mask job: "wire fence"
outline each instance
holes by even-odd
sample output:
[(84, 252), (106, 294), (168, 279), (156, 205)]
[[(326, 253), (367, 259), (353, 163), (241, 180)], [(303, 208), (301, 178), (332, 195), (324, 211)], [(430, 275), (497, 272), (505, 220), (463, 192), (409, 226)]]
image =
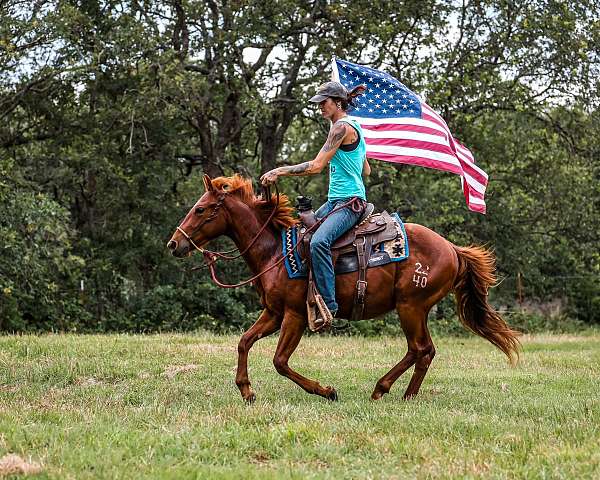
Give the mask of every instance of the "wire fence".
[(546, 275), (528, 276), (518, 273), (511, 275), (499, 276), (498, 283), (490, 292), (490, 300), (499, 312), (506, 314), (517, 314), (525, 312), (537, 313), (545, 315), (559, 315), (565, 313), (575, 314), (577, 318), (590, 319), (599, 316), (594, 312), (597, 308), (600, 301), (600, 274), (571, 275), (567, 274), (559, 275)]

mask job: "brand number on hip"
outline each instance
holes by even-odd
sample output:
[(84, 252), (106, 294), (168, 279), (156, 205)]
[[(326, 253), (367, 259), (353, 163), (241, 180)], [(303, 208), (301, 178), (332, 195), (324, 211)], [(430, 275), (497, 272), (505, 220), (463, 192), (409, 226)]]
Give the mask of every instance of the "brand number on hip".
[(426, 287), (430, 268), (429, 266), (424, 266), (420, 263), (418, 261), (415, 265), (415, 272), (413, 275), (413, 281), (417, 287), (424, 288)]

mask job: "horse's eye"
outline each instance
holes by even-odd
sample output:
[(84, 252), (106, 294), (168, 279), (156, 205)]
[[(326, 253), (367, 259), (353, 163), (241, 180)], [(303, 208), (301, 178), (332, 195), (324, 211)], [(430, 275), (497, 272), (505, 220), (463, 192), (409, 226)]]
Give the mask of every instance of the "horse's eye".
[(205, 210), (203, 207), (197, 207), (195, 210), (195, 214), (199, 216), (203, 214)]

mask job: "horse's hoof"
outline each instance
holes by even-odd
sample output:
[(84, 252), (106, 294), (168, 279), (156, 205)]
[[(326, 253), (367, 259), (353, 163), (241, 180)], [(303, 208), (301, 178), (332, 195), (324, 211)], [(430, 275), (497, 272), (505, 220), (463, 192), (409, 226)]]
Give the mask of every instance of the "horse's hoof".
[(328, 400), (333, 401), (338, 401), (338, 395), (336, 391), (333, 387), (327, 387), (328, 393), (327, 391), (326, 397)]
[(374, 391), (371, 396), (371, 399), (375, 401), (381, 399), (383, 395), (383, 392), (375, 391)]
[(372, 393), (371, 398), (373, 400), (378, 400), (382, 398), (385, 394), (389, 392), (390, 388), (385, 385), (383, 385), (378, 382), (375, 387)]
[(255, 402), (256, 398), (256, 395), (253, 391), (251, 394), (244, 398), (244, 400), (247, 405), (251, 405)]

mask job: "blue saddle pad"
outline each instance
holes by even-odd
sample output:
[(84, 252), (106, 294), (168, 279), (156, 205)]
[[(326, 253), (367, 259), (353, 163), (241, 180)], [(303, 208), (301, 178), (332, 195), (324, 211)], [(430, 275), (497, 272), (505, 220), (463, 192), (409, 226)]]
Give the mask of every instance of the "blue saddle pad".
[[(368, 267), (375, 267), (404, 260), (409, 257), (409, 247), (404, 224), (396, 212), (391, 215), (396, 222), (397, 230), (398, 233), (395, 239), (377, 244), (373, 246), (373, 250), (369, 262)], [(306, 263), (301, 259), (299, 253), (295, 247), (298, 240), (301, 236), (298, 224), (287, 229), (281, 230), (282, 240), (282, 249), (285, 256), (285, 265), (289, 278), (294, 279), (303, 278), (307, 278), (308, 271)], [(358, 270), (358, 262), (356, 253), (350, 252), (337, 258), (334, 269), (336, 274), (350, 273)]]
[(295, 225), (287, 229), (281, 230), (282, 238), (282, 246), (283, 254), (286, 257), (284, 262), (289, 278), (293, 279), (298, 278), (307, 278), (307, 265), (302, 260), (296, 248), (299, 232), (298, 233), (299, 225)]

